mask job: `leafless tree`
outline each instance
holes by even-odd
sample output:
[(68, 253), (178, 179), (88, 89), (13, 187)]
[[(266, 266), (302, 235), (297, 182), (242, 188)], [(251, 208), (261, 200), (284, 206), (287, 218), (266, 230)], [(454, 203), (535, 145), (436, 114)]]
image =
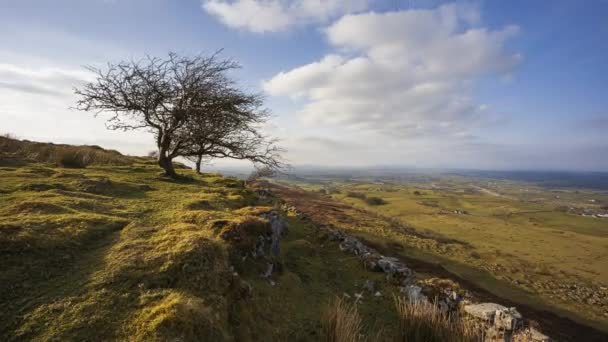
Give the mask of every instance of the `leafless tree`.
[(284, 166), (281, 157), (282, 150), (276, 145), (276, 140), (263, 135), (260, 130), (260, 125), (264, 123), (268, 116), (267, 112), (261, 108), (262, 100), (259, 95), (247, 95), (238, 93), (230, 96), (225, 106), (218, 108), (204, 116), (195, 117), (187, 123), (187, 129), (182, 131), (188, 134), (185, 154), (195, 162), (197, 171), (200, 172), (201, 161), (206, 159), (227, 158), (249, 160), (258, 165), (263, 165), (273, 169), (278, 169)]
[(267, 111), (262, 108), (262, 100), (259, 95), (246, 93), (240, 90), (228, 76), (228, 72), (239, 67), (234, 61), (219, 58), (218, 52), (209, 56), (183, 57), (171, 52), (166, 59), (148, 57), (139, 61), (125, 61), (115, 64), (110, 63), (105, 70), (86, 67), (96, 75), (96, 80), (74, 91), (79, 97), (76, 108), (87, 111), (108, 112), (112, 114), (107, 123), (108, 129), (119, 130), (147, 129), (154, 133), (158, 150), (158, 163), (168, 176), (177, 176), (171, 161), (178, 156), (197, 157), (249, 159), (254, 162), (280, 165), (279, 152), (273, 141), (260, 134), (257, 127), (267, 119)]
[(264, 165), (256, 165), (255, 169), (250, 174), (247, 179), (247, 182), (253, 182), (259, 179), (264, 178), (271, 178), (276, 176), (277, 174), (277, 169)]

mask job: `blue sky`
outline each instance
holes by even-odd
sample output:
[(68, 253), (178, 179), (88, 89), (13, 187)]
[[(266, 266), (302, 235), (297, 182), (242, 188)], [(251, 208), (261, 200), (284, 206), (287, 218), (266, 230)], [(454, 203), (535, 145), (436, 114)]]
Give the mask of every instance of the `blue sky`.
[(140, 57), (146, 54), (161, 56), (170, 51), (193, 54), (224, 49), (223, 56), (236, 58), (244, 67), (233, 75), (248, 89), (265, 92), (274, 117), (264, 129), (281, 140), (293, 165), (361, 166), (376, 165), (502, 169), (608, 170), (608, 44), (608, 1), (488, 1), (302, 0), (42, 0), (0, 1), (0, 130), (30, 139), (72, 143), (97, 144), (132, 154), (142, 154), (153, 149), (153, 141), (147, 132), (120, 133), (105, 130), (103, 119), (69, 109), (75, 100), (70, 89), (91, 78), (81, 65), (103, 66), (105, 62)]

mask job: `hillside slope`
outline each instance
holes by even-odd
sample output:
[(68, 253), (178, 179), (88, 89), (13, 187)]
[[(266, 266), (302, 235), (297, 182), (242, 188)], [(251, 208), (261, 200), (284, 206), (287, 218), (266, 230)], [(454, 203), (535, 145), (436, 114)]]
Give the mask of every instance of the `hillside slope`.
[[(476, 341), (485, 332), (500, 326), (497, 335), (519, 333), (517, 341), (543, 341), (547, 339), (530, 339), (533, 322), (522, 320), (516, 310), (492, 304), (494, 320), (460, 319), (459, 312), (479, 308), (475, 301), (501, 299), (485, 296), (443, 277), (451, 275), (426, 273), (423, 264), (390, 257), (398, 243), (386, 248), (362, 237), (358, 240), (335, 228), (352, 231), (345, 223), (363, 227), (381, 222), (366, 213), (311, 193), (260, 182), (246, 186), (242, 180), (181, 169), (179, 179), (162, 177), (154, 159), (116, 155), (122, 161), (100, 158), (74, 169), (40, 157), (37, 148), (46, 145), (35, 145), (33, 150), (19, 149), (2, 155), (0, 169), (0, 341), (85, 341), (89, 340), (178, 341), (320, 341), (358, 340), (373, 341)], [(589, 342), (606, 336), (592, 330), (585, 331), (570, 321), (537, 315), (553, 334), (565, 339), (584, 336)], [(90, 147), (60, 147), (80, 153)], [(426, 240), (436, 237), (414, 236)], [(104, 155), (106, 150), (93, 149)]]
[[(181, 170), (183, 178), (172, 180), (161, 177), (153, 159), (129, 158), (128, 165), (97, 165), (84, 168), (64, 168), (13, 157), (0, 168), (0, 338), (5, 341), (90, 340), (244, 340), (318, 340), (321, 329), (320, 317), (324, 307), (335, 297), (361, 290), (363, 281), (370, 278), (357, 260), (343, 256), (335, 243), (327, 243), (324, 249), (311, 228), (293, 216), (286, 216), (289, 232), (281, 242), (280, 255), (253, 258), (250, 252), (258, 248), (259, 237), (269, 235), (270, 223), (262, 217), (273, 210), (274, 199), (262, 199), (241, 181), (214, 174), (198, 175), (188, 170)], [(388, 331), (398, 323), (392, 297), (387, 293), (368, 302), (360, 311), (366, 323), (381, 320)], [(264, 276), (269, 263), (279, 266), (268, 276)], [(371, 276), (381, 280), (381, 274)]]

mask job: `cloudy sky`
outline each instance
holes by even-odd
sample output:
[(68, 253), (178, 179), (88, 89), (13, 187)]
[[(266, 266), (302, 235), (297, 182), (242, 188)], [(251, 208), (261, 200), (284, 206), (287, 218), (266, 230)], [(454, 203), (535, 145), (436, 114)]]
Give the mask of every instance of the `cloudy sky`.
[(234, 74), (245, 89), (264, 92), (274, 117), (264, 130), (281, 139), (291, 165), (445, 167), (450, 168), (608, 170), (608, 0), (574, 1), (476, 1), (456, 2), (421, 0), (0, 0), (0, 132), (34, 140), (99, 145), (131, 154), (143, 154), (155, 148), (149, 132), (113, 132), (105, 129), (103, 118), (71, 109), (75, 99), (71, 89), (91, 78), (82, 65), (102, 66), (108, 62), (141, 57), (146, 54), (162, 56), (171, 51), (186, 54), (208, 53), (223, 48), (223, 55), (238, 60), (244, 67)]

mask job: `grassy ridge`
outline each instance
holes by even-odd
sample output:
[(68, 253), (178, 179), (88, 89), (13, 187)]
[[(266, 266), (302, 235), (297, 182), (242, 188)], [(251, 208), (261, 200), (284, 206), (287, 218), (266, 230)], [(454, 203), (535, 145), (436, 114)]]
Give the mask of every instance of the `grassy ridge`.
[[(247, 215), (236, 210), (253, 202), (254, 197), (238, 180), (226, 179), (216, 175), (192, 176), (180, 182), (168, 181), (158, 177), (154, 161), (144, 162), (133, 160), (134, 166), (110, 167), (90, 167), (86, 169), (61, 169), (39, 164), (0, 168), (0, 251), (2, 255), (0, 304), (3, 314), (0, 325), (4, 340), (95, 339), (117, 339), (129, 337), (135, 340), (178, 338), (190, 339), (194, 336), (228, 337), (232, 334), (228, 326), (229, 302), (234, 291), (229, 262), (230, 247), (207, 225), (214, 220), (240, 220)], [(203, 200), (214, 206), (205, 210), (196, 207)]]
[[(367, 293), (359, 304), (365, 333), (374, 329), (376, 322), (382, 322), (387, 332), (394, 330), (398, 323), (391, 297), (399, 291), (380, 274), (366, 272), (358, 259), (343, 254), (336, 245), (294, 217), (288, 217), (289, 233), (281, 243), (280, 268), (272, 276), (273, 283), (259, 276), (266, 268), (265, 262), (243, 257), (240, 251), (251, 249), (259, 231), (267, 229), (257, 215), (271, 209), (240, 181), (213, 174), (198, 175), (182, 169), (183, 179), (171, 180), (161, 177), (153, 159), (135, 158), (127, 166), (95, 166), (79, 169), (60, 168), (50, 164), (26, 163), (20, 166), (0, 167), (0, 339), (5, 341), (104, 340), (162, 341), (167, 340), (292, 340), (317, 341), (320, 335), (322, 310), (334, 297), (362, 293), (365, 280), (376, 280), (383, 296), (377, 298)], [(241, 236), (238, 242), (224, 240), (227, 231)]]

